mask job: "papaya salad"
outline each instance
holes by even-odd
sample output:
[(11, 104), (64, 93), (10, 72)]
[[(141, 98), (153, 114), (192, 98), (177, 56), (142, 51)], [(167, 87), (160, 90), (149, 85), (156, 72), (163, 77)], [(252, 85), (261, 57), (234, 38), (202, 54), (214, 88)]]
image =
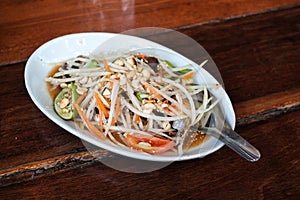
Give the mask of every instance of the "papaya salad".
[(219, 101), (209, 93), (208, 87), (219, 87), (219, 85), (208, 86), (196, 84), (193, 79), (198, 69), (205, 65), (207, 60), (196, 66), (188, 64), (184, 66), (177, 66), (173, 63), (160, 57), (138, 52), (132, 52), (115, 58), (103, 59), (91, 55), (87, 56), (81, 55), (63, 62), (54, 74), (45, 79), (52, 88), (60, 89), (58, 93), (54, 98), (53, 106), (56, 113), (65, 120), (73, 120), (77, 126), (88, 131), (100, 140), (106, 140), (115, 145), (155, 155), (170, 151), (180, 154), (184, 153), (183, 142), (187, 136), (184, 131), (188, 125), (198, 124), (202, 127), (207, 123), (211, 110)]

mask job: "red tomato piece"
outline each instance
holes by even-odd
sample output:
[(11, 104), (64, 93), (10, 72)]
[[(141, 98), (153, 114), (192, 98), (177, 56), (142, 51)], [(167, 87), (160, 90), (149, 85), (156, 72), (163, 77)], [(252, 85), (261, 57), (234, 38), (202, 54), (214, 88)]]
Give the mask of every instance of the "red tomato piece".
[(147, 136), (139, 134), (134, 134), (126, 133), (125, 136), (125, 138), (127, 145), (136, 150), (137, 150), (153, 154), (158, 155), (163, 153), (169, 150), (176, 145), (175, 142), (167, 139), (164, 139), (153, 136)]

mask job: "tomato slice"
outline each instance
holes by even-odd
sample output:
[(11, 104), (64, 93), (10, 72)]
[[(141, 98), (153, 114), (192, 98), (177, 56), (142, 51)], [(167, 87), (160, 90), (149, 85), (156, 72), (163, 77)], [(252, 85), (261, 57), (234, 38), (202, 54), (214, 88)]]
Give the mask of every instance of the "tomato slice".
[(154, 154), (156, 155), (161, 154), (169, 150), (176, 145), (175, 142), (167, 139), (164, 139), (153, 136), (147, 136), (139, 134), (133, 134), (127, 133), (124, 135), (127, 145), (136, 150), (137, 150), (149, 153)]

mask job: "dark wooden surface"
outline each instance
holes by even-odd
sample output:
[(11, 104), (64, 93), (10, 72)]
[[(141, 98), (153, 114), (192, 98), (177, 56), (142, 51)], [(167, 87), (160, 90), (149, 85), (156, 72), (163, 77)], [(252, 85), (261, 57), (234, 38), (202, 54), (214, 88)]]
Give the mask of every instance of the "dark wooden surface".
[[(299, 199), (300, 193), (299, 140), (300, 100), (300, 2), (291, 0), (287, 1), (238, 1), (220, 0), (203, 3), (197, 0), (173, 1), (164, 0), (152, 1), (119, 1), (115, 0), (99, 1), (48, 1), (1, 1), (0, 36), (0, 79), (2, 84), (0, 94), (0, 199), (80, 199), (84, 198), (95, 199)], [(25, 88), (23, 75), (26, 61), (32, 52), (46, 41), (65, 34), (78, 32), (97, 31), (120, 32), (135, 28), (150, 26), (171, 28), (189, 36), (201, 44), (210, 54), (219, 68), (227, 91), (233, 103), (237, 119), (237, 131), (262, 151), (262, 157), (257, 163), (248, 163), (226, 147), (204, 158), (174, 163), (160, 170), (142, 174), (135, 174), (119, 172), (104, 165), (91, 156), (79, 139), (57, 126), (42, 114), (32, 102)]]

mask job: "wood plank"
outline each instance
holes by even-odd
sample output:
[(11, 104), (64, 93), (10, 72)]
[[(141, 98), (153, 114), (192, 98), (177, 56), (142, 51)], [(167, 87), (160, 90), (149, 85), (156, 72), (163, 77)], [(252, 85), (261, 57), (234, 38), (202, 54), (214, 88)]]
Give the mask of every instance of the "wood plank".
[(187, 28), (179, 31), (188, 35), (194, 39), (208, 51), (215, 62), (219, 69), (230, 97), (236, 103), (278, 92), (300, 87), (300, 69), (298, 66), (299, 61), (298, 54), (300, 51), (300, 7), (284, 11), (247, 17), (242, 19), (236, 19), (224, 22), (220, 25), (216, 26), (212, 24)]
[(273, 116), (283, 114), (287, 112), (291, 112), (300, 108), (300, 88), (275, 93), (254, 99), (242, 102), (237, 104), (235, 109), (237, 118), (237, 126), (240, 125), (248, 124), (259, 121), (262, 121)]
[(96, 162), (89, 166), (65, 171), (57, 171), (43, 177), (1, 188), (0, 198), (5, 199), (5, 197), (16, 198), (36, 198), (41, 199), (48, 198), (90, 198), (117, 199), (136, 199), (142, 196), (151, 199), (220, 199), (225, 197), (229, 199), (236, 199), (237, 197), (241, 199), (297, 199), (299, 194), (299, 178), (298, 173), (300, 169), (299, 164), (299, 137), (295, 134), (290, 134), (299, 132), (300, 111), (297, 111), (261, 122), (245, 126), (237, 130), (244, 135), (251, 135), (249, 140), (257, 146), (262, 152), (262, 159), (255, 163), (250, 163), (244, 160), (227, 148), (223, 148), (215, 153), (203, 159), (173, 163), (167, 167), (160, 170), (149, 173), (141, 174), (130, 174), (116, 171)]
[(39, 46), (49, 40), (59, 36), (72, 33), (96, 31), (105, 32), (121, 32), (129, 29), (143, 27), (154, 27), (177, 28), (182, 26), (198, 24), (216, 20), (232, 18), (239, 16), (245, 16), (250, 14), (264, 12), (271, 9), (275, 10), (281, 7), (287, 7), (299, 4), (299, 0), (266, 0), (253, 2), (245, 0), (220, 0), (205, 2), (194, 0), (177, 1), (169, 0), (161, 0), (155, 1), (147, 0), (125, 1), (115, 0), (95, 1), (80, 3), (77, 1), (28, 1), (24, 2), (5, 0), (1, 2), (0, 11), (2, 14), (0, 21), (0, 30), (1, 34), (0, 47), (0, 54), (5, 56), (0, 56), (0, 65), (22, 61), (28, 58), (33, 51)]

